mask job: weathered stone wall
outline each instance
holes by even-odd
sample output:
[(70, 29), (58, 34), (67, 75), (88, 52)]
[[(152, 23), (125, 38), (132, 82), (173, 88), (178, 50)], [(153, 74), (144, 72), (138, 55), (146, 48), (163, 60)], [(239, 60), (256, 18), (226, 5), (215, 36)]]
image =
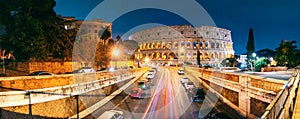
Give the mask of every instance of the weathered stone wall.
[(70, 75), (58, 75), (56, 76), (30, 76), (16, 77), (12, 77), (0, 78), (0, 86), (3, 88), (8, 88), (2, 90), (26, 90), (35, 89), (52, 87), (59, 86), (69, 85), (74, 83), (74, 77)]
[(254, 98), (250, 98), (250, 113), (258, 117), (262, 115), (266, 109), (269, 104), (269, 103), (264, 102), (256, 99)]
[(257, 76), (224, 72), (216, 71), (208, 69), (191, 69), (199, 72), (198, 76), (205, 85), (206, 86), (212, 89), (220, 95), (224, 101), (228, 105), (245, 116), (249, 116), (255, 118), (259, 116), (263, 113), (270, 102), (274, 99), (276, 95), (282, 88), (286, 81), (270, 79)]
[(265, 72), (278, 71), (285, 71), (289, 68), (285, 67), (263, 67), (265, 68), (261, 68), (261, 72)]
[(0, 91), (11, 90), (25, 90), (36, 89), (53, 87), (60, 86), (69, 85), (77, 83), (86, 82), (91, 81), (96, 79), (112, 77), (118, 75), (128, 73), (132, 73), (136, 71), (143, 70), (141, 69), (133, 69), (131, 70), (121, 70), (113, 72), (98, 72), (94, 74), (95, 73), (77, 74), (65, 74), (61, 75), (45, 76), (30, 76), (10, 77), (0, 77), (0, 85), (2, 88), (1, 87)]
[(58, 73), (72, 72), (72, 71), (80, 68), (81, 67), (88, 66), (92, 66), (91, 63), (87, 63), (71, 62), (13, 62), (8, 65), (9, 68), (24, 72), (29, 73), (36, 71), (49, 71), (49, 72), (57, 74)]
[[(16, 118), (20, 118), (22, 114), (26, 114), (27, 117), (32, 118), (38, 117), (53, 118), (67, 118), (72, 116), (76, 114), (77, 106), (76, 107), (77, 102), (76, 97), (72, 96), (74, 97), (60, 99), (42, 103), (32, 104), (31, 107), (31, 111), (33, 116), (28, 115), (30, 110), (29, 105), (20, 106), (8, 107), (3, 107), (2, 110), (2, 114), (0, 118), (12, 118), (10, 119)], [(129, 81), (124, 81), (117, 85), (113, 85), (109, 86), (104, 89), (95, 90), (79, 96), (78, 101), (79, 105), (78, 110), (79, 108), (79, 112), (93, 105), (104, 98), (107, 95), (109, 95), (118, 88), (118, 86), (124, 85), (124, 84), (128, 82)], [(106, 95), (105, 92), (110, 92)]]

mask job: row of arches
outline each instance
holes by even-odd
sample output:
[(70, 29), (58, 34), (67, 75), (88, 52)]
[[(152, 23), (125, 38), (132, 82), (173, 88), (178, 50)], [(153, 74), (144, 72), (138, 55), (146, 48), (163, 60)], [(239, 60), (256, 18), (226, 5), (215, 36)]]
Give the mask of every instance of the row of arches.
[(144, 43), (140, 43), (139, 49), (140, 48), (141, 50), (154, 49), (175, 49), (181, 47), (187, 48), (189, 49), (193, 48), (194, 49), (198, 48), (201, 49), (207, 48), (208, 49), (232, 49), (232, 42), (219, 41), (215, 42), (211, 41), (198, 41), (200, 42), (194, 41), (184, 41), (174, 42), (168, 41), (170, 42), (160, 42)]
[[(135, 54), (135, 57), (139, 59), (143, 59), (147, 57), (148, 58), (152, 60), (165, 60), (182, 59), (196, 59), (197, 57), (197, 53), (196, 51), (194, 52), (185, 52), (187, 53), (179, 52), (175, 52), (177, 53), (171, 52), (143, 52)], [(205, 52), (201, 51), (200, 54), (200, 59), (203, 60), (221, 60), (227, 58), (233, 57), (233, 53), (221, 52)]]

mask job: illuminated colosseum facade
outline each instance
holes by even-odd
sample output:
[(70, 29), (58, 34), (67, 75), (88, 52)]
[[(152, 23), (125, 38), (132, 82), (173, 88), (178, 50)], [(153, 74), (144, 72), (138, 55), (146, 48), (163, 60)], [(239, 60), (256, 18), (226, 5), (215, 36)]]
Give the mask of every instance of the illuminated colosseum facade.
[(150, 63), (163, 64), (167, 63), (172, 64), (182, 64), (197, 65), (197, 49), (200, 53), (201, 65), (208, 65), (214, 67), (221, 67), (220, 63), (226, 58), (233, 57), (234, 55), (233, 44), (231, 36), (231, 31), (226, 29), (208, 26), (197, 27), (195, 28), (191, 26), (187, 25), (179, 25), (177, 26), (164, 26), (152, 28), (140, 31), (133, 34), (129, 37), (130, 40), (134, 40), (138, 42), (139, 48), (137, 52), (135, 52), (135, 59), (140, 63), (142, 63), (150, 61)]

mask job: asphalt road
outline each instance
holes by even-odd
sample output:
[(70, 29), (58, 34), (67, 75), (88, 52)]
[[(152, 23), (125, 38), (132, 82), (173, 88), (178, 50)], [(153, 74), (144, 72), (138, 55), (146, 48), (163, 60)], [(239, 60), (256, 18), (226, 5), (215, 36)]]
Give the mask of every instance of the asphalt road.
[[(162, 119), (160, 118), (169, 119), (197, 119), (200, 109), (203, 104), (200, 102), (191, 102), (190, 98), (188, 97), (185, 89), (180, 82), (180, 78), (183, 76), (177, 74), (178, 69), (170, 67), (162, 67), (157, 69), (156, 75), (154, 79), (150, 80), (151, 85), (150, 89), (144, 90), (146, 94), (145, 98), (141, 99), (134, 99), (129, 96), (130, 91), (138, 85), (136, 83), (130, 86), (120, 94), (108, 103), (90, 115), (85, 118), (91, 119), (99, 117), (103, 113), (108, 110), (118, 110), (123, 111), (125, 119), (138, 119), (142, 118), (147, 119)], [(213, 105), (213, 108), (206, 108), (209, 110), (209, 114), (203, 116), (213, 115), (217, 113), (221, 113), (226, 115), (226, 117), (233, 118), (242, 118), (234, 111), (221, 102), (219, 100), (216, 105)], [(196, 86), (202, 88), (195, 77), (191, 76), (193, 75), (186, 74), (190, 79), (190, 80), (194, 82)], [(147, 73), (139, 79), (139, 80), (145, 78)]]

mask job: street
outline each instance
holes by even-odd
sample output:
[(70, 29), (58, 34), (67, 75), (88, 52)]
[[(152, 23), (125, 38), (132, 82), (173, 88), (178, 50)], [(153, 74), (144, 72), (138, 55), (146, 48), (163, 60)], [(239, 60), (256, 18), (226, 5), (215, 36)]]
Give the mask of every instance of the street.
[[(103, 106), (99, 109), (85, 118), (92, 119), (98, 117), (106, 111), (111, 110), (119, 110), (123, 112), (125, 119), (138, 119), (142, 118), (147, 119), (157, 119), (162, 118), (179, 119), (197, 118), (200, 109), (203, 103), (199, 102), (191, 102), (190, 98), (189, 98), (185, 89), (181, 83), (179, 79), (183, 76), (177, 74), (178, 68), (168, 67), (161, 67), (157, 68), (157, 72), (155, 77), (149, 81), (151, 85), (150, 89), (144, 90), (146, 94), (144, 98), (140, 99), (134, 99), (129, 96), (131, 90), (135, 87), (137, 87), (137, 82), (130, 86), (120, 94), (108, 103)], [(213, 107), (208, 115), (212, 115), (221, 112), (227, 115), (227, 117), (234, 118), (241, 118), (237, 113), (219, 101)], [(193, 81), (196, 87), (203, 88), (192, 75), (184, 74), (192, 81)], [(147, 73), (146, 72), (139, 80), (146, 78)], [(206, 108), (209, 110), (211, 108)], [(202, 116), (207, 116), (206, 114)]]

